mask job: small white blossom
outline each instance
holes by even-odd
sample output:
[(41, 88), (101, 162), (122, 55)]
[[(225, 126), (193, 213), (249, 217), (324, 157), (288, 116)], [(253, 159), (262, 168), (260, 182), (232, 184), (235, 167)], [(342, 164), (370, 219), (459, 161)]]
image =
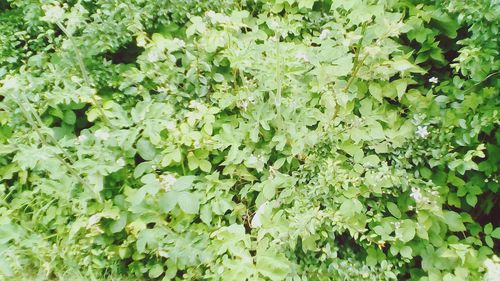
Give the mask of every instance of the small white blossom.
[(121, 167), (125, 166), (126, 163), (124, 159), (123, 158), (119, 158), (116, 162), (117, 165)]
[(166, 129), (170, 130), (174, 130), (176, 127), (176, 123), (174, 121), (170, 121), (166, 123)]
[(429, 132), (427, 130), (427, 126), (418, 126), (416, 132), (417, 135), (422, 138), (426, 138), (429, 134)]
[(160, 178), (161, 185), (164, 190), (168, 190), (174, 185), (177, 180), (173, 175), (169, 174), (165, 175), (161, 175)]
[(418, 202), (422, 201), (423, 197), (420, 191), (420, 189), (416, 188), (412, 188), (412, 193), (410, 195), (414, 200)]
[(202, 104), (200, 102), (193, 100), (191, 101), (190, 102), (189, 107), (192, 108), (198, 109)]
[(77, 141), (78, 143), (82, 143), (86, 141), (88, 138), (86, 135), (80, 135), (79, 137), (78, 135)]
[(305, 61), (306, 62), (310, 61), (309, 60), (306, 54), (301, 52), (298, 52), (295, 56), (296, 59)]
[(322, 30), (319, 37), (320, 40), (324, 40), (328, 38), (330, 34), (330, 30), (326, 29), (324, 30)]
[(245, 110), (247, 110), (249, 103), (247, 100), (245, 100), (241, 103), (241, 107)]
[(107, 140), (109, 137), (109, 133), (106, 131), (102, 129), (98, 129), (98, 130), (94, 132), (94, 136), (98, 139), (103, 140)]
[(160, 58), (158, 51), (156, 50), (151, 49), (148, 53), (147, 56), (149, 62), (155, 62), (159, 60)]
[(59, 6), (51, 5), (45, 5), (42, 7), (45, 13), (45, 15), (42, 19), (48, 22), (52, 22), (54, 23), (58, 22), (62, 20), (64, 16), (64, 9)]
[(183, 40), (176, 38), (174, 38), (173, 41), (175, 44), (181, 48), (184, 48), (185, 46), (185, 42)]
[(400, 227), (401, 223), (399, 222), (395, 222), (394, 225), (395, 229), (401, 228)]
[(430, 83), (437, 84), (439, 81), (437, 77), (436, 77), (432, 77), (428, 80)]
[(216, 15), (216, 13), (215, 12), (210, 10), (211, 11), (207, 11), (205, 14), (206, 17), (210, 18), (214, 18)]

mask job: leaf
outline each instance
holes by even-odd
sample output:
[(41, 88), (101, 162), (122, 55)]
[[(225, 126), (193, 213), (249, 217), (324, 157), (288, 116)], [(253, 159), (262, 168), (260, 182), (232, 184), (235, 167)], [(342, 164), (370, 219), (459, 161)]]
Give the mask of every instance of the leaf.
[(500, 227), (498, 227), (489, 235), (492, 237), (496, 239), (500, 239)]
[(387, 208), (392, 215), (397, 218), (401, 218), (401, 213), (398, 207), (395, 203), (391, 202), (388, 202), (387, 204)]
[(150, 161), (148, 160), (153, 160), (156, 154), (156, 151), (153, 145), (149, 141), (144, 138), (140, 138), (136, 145), (139, 155), (145, 160)]
[(316, 0), (298, 0), (298, 5), (299, 9), (303, 8), (310, 9), (312, 8)]
[(289, 263), (286, 258), (277, 255), (273, 256), (266, 254), (260, 254), (256, 256), (256, 267), (260, 274), (274, 281), (284, 280), (290, 271), (290, 267)]
[(149, 277), (155, 279), (153, 278), (158, 278), (164, 271), (163, 266), (160, 264), (154, 264), (149, 270), (148, 275)]
[(469, 193), (466, 197), (466, 201), (470, 206), (474, 207), (477, 203), (477, 196), (473, 194)]
[(200, 160), (198, 163), (200, 169), (205, 172), (209, 173), (211, 170), (212, 165), (211, 164), (208, 160)]
[(116, 233), (121, 231), (124, 229), (127, 222), (127, 215), (126, 213), (122, 213), (118, 220), (114, 221), (110, 224), (110, 229), (112, 233)]
[(0, 251), (0, 272), (1, 274), (7, 277), (12, 277), (14, 274), (11, 267), (7, 261), (4, 257)]
[(377, 101), (382, 102), (383, 100), (382, 90), (381, 86), (377, 83), (370, 83), (369, 86), (369, 91), (370, 93)]
[(466, 229), (462, 221), (462, 220), (461, 216), (457, 213), (452, 211), (443, 211), (444, 221), (448, 226), (450, 230), (454, 232), (465, 231)]
[(168, 213), (174, 208), (177, 203), (176, 192), (172, 191), (171, 191), (164, 193), (159, 196), (158, 203), (161, 209), (164, 213)]
[(494, 247), (494, 243), (491, 237), (489, 236), (485, 236), (485, 241), (487, 245), (491, 248), (493, 248)]
[(411, 259), (412, 257), (412, 248), (408, 246), (404, 246), (400, 249), (399, 253), (400, 251), (401, 256), (403, 256), (403, 257)]
[(180, 207), (185, 213), (192, 214), (197, 214), (199, 210), (199, 207), (200, 203), (198, 197), (194, 194), (187, 192), (180, 192), (178, 193), (177, 194), (177, 201)]
[(485, 225), (484, 228), (484, 233), (488, 235), (490, 235), (491, 234), (493, 230), (493, 226), (492, 223), (489, 223)]
[(356, 213), (360, 213), (363, 209), (363, 207), (360, 201), (354, 198), (352, 199), (344, 199), (344, 200), (339, 209), (339, 212), (343, 215), (347, 217), (351, 217)]
[(401, 241), (406, 243), (407, 242), (411, 241), (415, 236), (416, 231), (416, 227), (415, 223), (411, 220), (405, 220), (401, 222), (400, 227), (396, 229), (396, 237), (400, 239)]
[(176, 191), (183, 191), (188, 189), (192, 187), (193, 183), (196, 178), (196, 176), (181, 176), (183, 177), (179, 177), (172, 186), (172, 189)]

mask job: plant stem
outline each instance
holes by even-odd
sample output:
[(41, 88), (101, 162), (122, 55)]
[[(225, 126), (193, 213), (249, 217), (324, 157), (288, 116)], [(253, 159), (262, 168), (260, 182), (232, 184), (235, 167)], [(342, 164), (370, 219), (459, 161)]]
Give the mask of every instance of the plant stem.
[[(58, 26), (67, 37), (71, 43), (74, 49), (75, 55), (86, 86), (89, 88), (92, 88), (89, 75), (87, 70), (84, 64), (82, 55), (78, 47), (74, 41), (72, 36), (60, 22), (56, 22)], [(100, 113), (103, 121), (108, 127), (112, 127), (110, 122), (105, 113), (103, 108), (97, 98), (94, 92), (91, 96), (92, 101)]]
[[(49, 142), (45, 138), (42, 129), (44, 125), (41, 121), (41, 119), (31, 106), (28, 100), (22, 95), (21, 95), (29, 109), (25, 108), (22, 102), (20, 102), (12, 96), (11, 97), (18, 105), (28, 122), (37, 135), (38, 135), (43, 146), (50, 147)], [(83, 186), (91, 190), (94, 190), (83, 179), (75, 169), (71, 165), (73, 161), (69, 154), (61, 147), (55, 138), (51, 135), (49, 135), (51, 140), (55, 146), (65, 157), (61, 157), (59, 154), (55, 153), (55, 156), (80, 183)], [(35, 119), (32, 117), (35, 116)]]

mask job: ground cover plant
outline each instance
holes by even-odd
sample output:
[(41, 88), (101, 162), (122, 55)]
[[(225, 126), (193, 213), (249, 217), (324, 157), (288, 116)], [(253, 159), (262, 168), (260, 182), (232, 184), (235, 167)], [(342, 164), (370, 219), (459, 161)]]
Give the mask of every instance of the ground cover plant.
[(226, 0), (214, 1), (78, 0), (64, 1), (0, 0), (0, 280), (421, 280), (498, 280), (500, 275), (499, 242), (499, 88), (498, 35), (500, 4), (497, 0), (462, 1), (370, 0)]

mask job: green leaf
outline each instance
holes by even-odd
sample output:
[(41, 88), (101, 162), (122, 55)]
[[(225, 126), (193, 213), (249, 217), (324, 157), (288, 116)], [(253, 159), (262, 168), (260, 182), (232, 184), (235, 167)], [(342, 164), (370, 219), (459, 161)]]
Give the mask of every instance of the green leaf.
[(200, 169), (205, 172), (209, 173), (211, 171), (211, 167), (212, 167), (210, 162), (207, 160), (200, 160), (198, 163)]
[(312, 8), (316, 0), (298, 0), (298, 5), (299, 9), (303, 8), (310, 9)]
[(474, 207), (477, 203), (477, 196), (473, 194), (469, 193), (466, 197), (466, 201), (470, 206)]
[(256, 255), (256, 267), (260, 274), (274, 281), (284, 280), (290, 271), (290, 267), (289, 263), (286, 258), (277, 255), (273, 256), (264, 254)]
[(197, 214), (199, 210), (199, 207), (200, 203), (198, 197), (194, 194), (187, 192), (180, 192), (178, 193), (177, 194), (177, 201), (180, 207), (185, 213), (192, 214)]
[(411, 220), (404, 220), (396, 230), (396, 237), (400, 239), (401, 241), (406, 243), (407, 242), (411, 241), (414, 237), (416, 233), (416, 224)]
[(401, 218), (401, 213), (398, 207), (395, 203), (391, 202), (388, 202), (387, 204), (387, 208), (392, 215), (397, 218)]
[(493, 226), (492, 223), (489, 223), (485, 225), (484, 228), (484, 233), (488, 235), (490, 235), (493, 230)]
[(461, 231), (465, 231), (466, 229), (462, 221), (462, 220), (461, 216), (457, 213), (452, 211), (443, 211), (444, 221), (448, 226), (450, 230), (451, 231), (456, 232)]
[(149, 270), (148, 275), (149, 277), (155, 279), (153, 278), (158, 278), (164, 271), (163, 266), (160, 264), (154, 264)]
[(183, 177), (179, 177), (172, 186), (172, 189), (176, 191), (183, 191), (188, 189), (192, 187), (194, 180), (195, 182), (196, 176), (181, 176)]
[(404, 246), (400, 249), (399, 253), (400, 251), (401, 256), (403, 256), (403, 257), (411, 259), (412, 257), (412, 248), (408, 246)]
[(491, 248), (493, 248), (494, 247), (494, 243), (491, 237), (489, 236), (485, 236), (485, 241), (487, 245)]
[(110, 229), (112, 233), (116, 233), (121, 231), (125, 228), (127, 221), (127, 215), (126, 213), (122, 213), (119, 218), (118, 220), (114, 221), (110, 224)]
[(382, 102), (383, 100), (382, 88), (381, 87), (378, 83), (370, 83), (369, 87), (369, 91), (370, 93), (377, 101)]
[(139, 155), (145, 160), (150, 161), (148, 160), (153, 160), (156, 154), (156, 151), (154, 147), (151, 143), (151, 142), (143, 138), (140, 138), (136, 145)]
[(489, 235), (492, 237), (496, 239), (500, 239), (500, 227), (498, 227)]
[(164, 213), (168, 213), (174, 208), (177, 203), (176, 192), (172, 191), (170, 191), (160, 195), (158, 199), (158, 203), (161, 209)]

